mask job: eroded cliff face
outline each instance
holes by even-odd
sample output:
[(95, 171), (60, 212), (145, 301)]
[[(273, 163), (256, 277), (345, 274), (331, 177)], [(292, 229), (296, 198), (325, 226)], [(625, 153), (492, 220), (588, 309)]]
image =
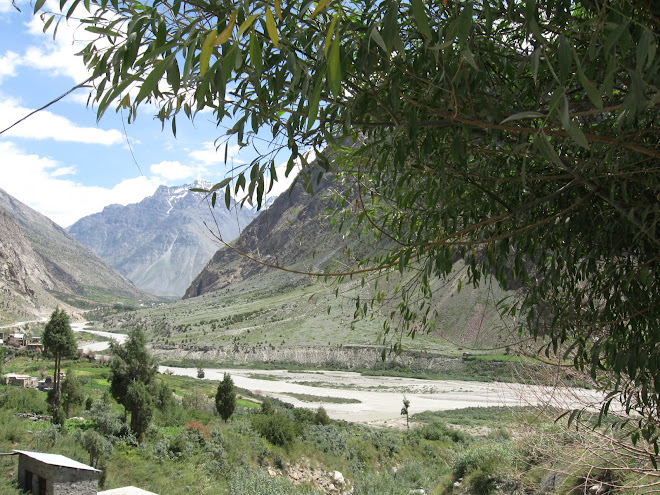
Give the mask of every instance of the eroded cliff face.
[(26, 317), (38, 314), (42, 307), (55, 304), (55, 300), (43, 289), (52, 290), (57, 286), (40, 256), (34, 251), (18, 225), (8, 213), (0, 209), (0, 303), (1, 313), (6, 313), (6, 320), (12, 317)]
[(397, 355), (390, 355), (383, 361), (381, 348), (362, 346), (315, 347), (303, 346), (244, 346), (240, 345), (218, 346), (208, 346), (192, 344), (166, 345), (154, 343), (151, 346), (153, 355), (161, 359), (183, 360), (187, 359), (218, 362), (224, 365), (255, 363), (277, 363), (283, 365), (292, 363), (309, 367), (309, 369), (332, 369), (336, 368), (349, 370), (360, 369), (375, 369), (398, 366), (415, 371), (445, 371), (449, 369), (457, 370), (463, 366), (463, 359), (443, 356), (432, 353), (408, 351)]

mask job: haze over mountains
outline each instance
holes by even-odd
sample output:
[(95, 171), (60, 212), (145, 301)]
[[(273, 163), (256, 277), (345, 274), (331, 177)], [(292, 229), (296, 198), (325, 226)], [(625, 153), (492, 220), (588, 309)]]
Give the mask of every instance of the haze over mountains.
[(257, 214), (253, 210), (234, 206), (230, 212), (226, 209), (223, 202), (211, 211), (203, 193), (191, 192), (190, 188), (209, 188), (211, 183), (196, 182), (192, 184), (171, 187), (160, 186), (153, 195), (136, 204), (107, 206), (102, 212), (84, 217), (68, 228), (69, 233), (109, 263), (141, 289), (157, 296), (172, 297), (181, 297), (195, 278), (220, 246), (209, 232), (204, 223), (229, 242), (237, 237), (241, 229), (245, 228)]
[(25, 205), (0, 188), (0, 320), (8, 321), (14, 318), (26, 319), (50, 311), (58, 304), (69, 303), (79, 307), (95, 305), (97, 301), (106, 302), (124, 299), (135, 301), (149, 296), (140, 291), (129, 281), (51, 220)]

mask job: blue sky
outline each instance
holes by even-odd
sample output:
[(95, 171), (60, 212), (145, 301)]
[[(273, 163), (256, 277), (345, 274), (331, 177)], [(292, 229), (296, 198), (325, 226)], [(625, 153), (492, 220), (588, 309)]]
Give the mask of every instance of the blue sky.
[[(177, 138), (173, 136), (167, 124), (164, 131), (148, 108), (142, 108), (135, 123), (123, 127), (121, 115), (109, 110), (97, 125), (95, 109), (86, 106), (89, 90), (79, 90), (0, 136), (0, 188), (66, 228), (83, 216), (102, 210), (104, 206), (115, 203), (126, 204), (137, 202), (153, 193), (159, 185), (179, 185), (201, 179), (217, 182), (225, 177), (224, 146), (217, 153), (213, 142), (225, 132), (211, 119), (210, 114), (200, 114), (192, 124), (183, 118), (177, 119)], [(80, 57), (74, 56), (81, 46), (76, 40), (85, 39), (85, 32), (73, 23), (59, 26), (57, 38), (53, 41), (51, 31), (44, 35), (40, 18), (32, 15), (33, 6), (26, 0), (17, 0), (21, 13), (12, 6), (11, 0), (0, 0), (0, 131), (31, 111), (40, 107), (87, 78), (87, 72)], [(235, 141), (230, 143), (228, 160), (236, 165), (253, 159), (245, 152), (239, 154)], [(135, 161), (131, 155), (128, 142), (133, 149)], [(284, 189), (282, 184), (273, 194)]]

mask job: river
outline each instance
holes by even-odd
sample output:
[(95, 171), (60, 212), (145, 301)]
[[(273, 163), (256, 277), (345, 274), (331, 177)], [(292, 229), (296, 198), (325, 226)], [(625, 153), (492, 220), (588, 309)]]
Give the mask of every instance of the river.
[[(400, 413), (404, 396), (410, 401), (409, 413), (413, 415), (420, 412), (459, 409), (470, 407), (514, 406), (550, 406), (565, 409), (580, 407), (596, 408), (602, 398), (602, 394), (590, 390), (509, 383), (448, 380), (426, 380), (402, 377), (368, 376), (353, 372), (320, 370), (307, 371), (264, 370), (221, 368), (204, 368), (204, 380), (221, 381), (225, 372), (231, 375), (235, 385), (261, 395), (271, 396), (300, 407), (315, 409), (322, 405), (333, 419), (362, 423), (403, 427), (406, 419)], [(128, 335), (87, 329), (85, 323), (72, 323), (73, 332), (85, 332), (115, 340), (121, 344), (127, 341)], [(160, 366), (158, 372), (181, 376), (197, 377), (198, 369)], [(97, 352), (109, 348), (109, 342), (95, 342), (79, 346), (82, 350)]]

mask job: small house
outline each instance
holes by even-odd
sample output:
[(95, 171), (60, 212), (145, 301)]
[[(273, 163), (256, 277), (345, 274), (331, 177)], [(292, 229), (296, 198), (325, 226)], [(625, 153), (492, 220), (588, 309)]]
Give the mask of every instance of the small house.
[(34, 495), (97, 495), (98, 479), (99, 470), (64, 456), (57, 454), (15, 450), (19, 456), (18, 469), (18, 486), (25, 491)]
[(16, 347), (21, 347), (27, 344), (26, 338), (24, 333), (14, 333), (9, 335), (7, 340), (7, 344)]
[(22, 374), (9, 373), (4, 375), (5, 385), (9, 385), (16, 386), (24, 388), (37, 388), (38, 384), (37, 378), (28, 375)]

